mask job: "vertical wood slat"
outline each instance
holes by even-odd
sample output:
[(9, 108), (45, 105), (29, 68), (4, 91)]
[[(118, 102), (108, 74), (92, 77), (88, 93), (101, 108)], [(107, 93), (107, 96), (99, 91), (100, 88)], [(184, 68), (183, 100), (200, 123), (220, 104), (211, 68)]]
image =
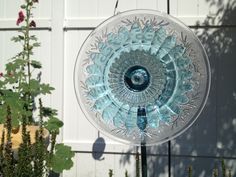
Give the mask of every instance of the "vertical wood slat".
[[(217, 10), (217, 5), (214, 3), (209, 3), (208, 1), (204, 0), (194, 0), (190, 1), (186, 0), (178, 0), (174, 1), (170, 1), (171, 9), (171, 14), (177, 16), (193, 16), (191, 17), (205, 16), (209, 14), (210, 13), (215, 13), (213, 12)], [(230, 0), (226, 0), (221, 3), (218, 3), (222, 5), (228, 3), (226, 2)]]
[(62, 176), (65, 177), (76, 177), (78, 176), (77, 171), (80, 170), (81, 170), (81, 168), (78, 164), (78, 159), (82, 158), (81, 157), (78, 153), (76, 153), (73, 159), (73, 167), (69, 170), (63, 171), (63, 172)]
[[(229, 0), (216, 1), (198, 0), (178, 0), (174, 1), (170, 1), (170, 14), (178, 18), (184, 22), (188, 25), (194, 26), (198, 25), (205, 26), (221, 26), (223, 22), (225, 23), (222, 25), (234, 26), (236, 25), (236, 21), (233, 19), (228, 18), (228, 21), (224, 21), (226, 18), (227, 17), (221, 18), (226, 14), (224, 13), (234, 11), (236, 4), (235, 6), (235, 1)], [(204, 23), (205, 21), (208, 17), (210, 17), (215, 20), (207, 24)], [(233, 15), (232, 13), (231, 16)]]
[(114, 9), (116, 2), (116, 0), (98, 0), (97, 8), (98, 10), (97, 16), (102, 17), (109, 17), (113, 15), (114, 13)]
[[(129, 0), (128, 4), (126, 0), (119, 0), (119, 4), (117, 10), (117, 12), (121, 12), (126, 11), (132, 9), (136, 9), (137, 7), (137, 0)], [(114, 5), (112, 8), (114, 9)]]
[[(236, 34), (236, 28), (221, 28), (219, 29), (215, 29), (210, 39), (214, 48), (212, 48), (210, 52), (213, 58), (217, 61), (218, 67), (216, 87), (217, 87), (217, 100), (216, 104), (217, 108), (217, 116), (218, 120), (216, 136), (217, 136), (217, 144), (218, 152), (221, 156), (236, 157), (236, 140), (235, 136), (236, 132), (236, 85), (235, 78), (236, 72), (235, 68), (236, 64), (235, 58), (236, 54), (235, 48)], [(228, 16), (234, 20), (235, 20), (233, 16)], [(236, 13), (234, 12), (226, 12), (229, 13)], [(230, 165), (235, 166), (236, 165)]]
[(199, 1), (198, 3), (199, 0), (190, 0), (192, 1), (186, 0), (178, 0), (174, 1), (170, 1), (170, 11), (171, 15), (178, 16), (176, 17), (181, 16), (196, 16), (198, 15), (199, 7), (199, 3), (198, 5)]
[[(201, 17), (199, 15), (199, 6), (198, 1), (200, 0), (190, 0), (192, 1), (186, 0), (178, 0), (174, 1), (170, 1), (170, 14), (176, 17), (182, 21), (187, 25), (196, 25), (199, 20), (201, 24), (205, 18), (205, 15), (207, 14), (202, 15)], [(202, 19), (199, 19), (199, 17), (200, 17)]]
[[(54, 108), (58, 110), (58, 117), (62, 119), (63, 119), (63, 81), (64, 61), (64, 33), (63, 29), (64, 11), (64, 1), (53, 0), (52, 3), (52, 12), (51, 10), (52, 16), (52, 22), (51, 43), (51, 60), (52, 64), (50, 69), (51, 75), (50, 73), (51, 85), (56, 88), (51, 96), (51, 104)], [(62, 141), (63, 134), (63, 130), (61, 130), (59, 141)]]
[(10, 18), (17, 19), (18, 13), (19, 8), (20, 10), (20, 5), (21, 5), (23, 1), (22, 0), (16, 1), (14, 1), (14, 4), (12, 1), (6, 0), (0, 0), (5, 2), (1, 2), (4, 4), (2, 8), (0, 5), (0, 11), (3, 11), (3, 15), (4, 16), (0, 17), (0, 19), (3, 18)]
[[(109, 17), (113, 15), (114, 8), (115, 6), (116, 0), (85, 0), (87, 1), (81, 0), (77, 0), (79, 1), (70, 1), (66, 2), (66, 18), (80, 18), (87, 17), (85, 18), (91, 17), (95, 18), (102, 17)], [(133, 9), (152, 9), (166, 12), (167, 4), (166, 6), (166, 1), (160, 0), (148, 0), (148, 2), (144, 0), (129, 0), (127, 4), (127, 0), (119, 0), (119, 4), (117, 10), (119, 12), (121, 12)]]
[(131, 176), (135, 176), (135, 156), (133, 155), (129, 155), (109, 154), (103, 154), (101, 159), (99, 160), (94, 160), (92, 156), (92, 154), (86, 153), (77, 153), (75, 158), (74, 159), (74, 167), (69, 171), (64, 171), (63, 176), (64, 177), (77, 177), (75, 176), (82, 177), (108, 177), (109, 169), (113, 170), (113, 173), (115, 177), (124, 177), (125, 175), (125, 171), (127, 170), (129, 175)]
[(0, 2), (0, 19), (3, 18), (4, 18), (5, 10), (6, 12), (5, 1), (3, 0), (1, 1)]
[(96, 131), (95, 129), (85, 117), (85, 116), (80, 108), (76, 99), (75, 90), (74, 92), (73, 73), (74, 67), (77, 55), (79, 51), (79, 49), (86, 37), (86, 36), (91, 32), (87, 30), (81, 31), (71, 31), (66, 33), (65, 36), (65, 51), (64, 72), (64, 117), (65, 117), (64, 121), (65, 125), (64, 130), (65, 130), (64, 139), (68, 141), (74, 141), (78, 140), (85, 141), (91, 141), (93, 142), (96, 138)]
[[(24, 3), (24, 0), (19, 0), (12, 2), (14, 1), (8, 0), (1, 0), (0, 3), (0, 19), (17, 19), (18, 15), (18, 11), (20, 11), (20, 5)], [(38, 8), (34, 9), (33, 8), (33, 13), (35, 17), (48, 18), (52, 17), (51, 16), (51, 7), (52, 0), (48, 0), (46, 1), (41, 1), (35, 5)]]
[(157, 0), (157, 5), (156, 9), (159, 11), (167, 13), (167, 0), (163, 1), (164, 0)]
[(91, 154), (78, 154), (77, 163), (76, 165), (77, 169), (77, 176), (80, 177), (99, 177), (97, 176), (96, 175), (96, 161), (92, 158)]
[(141, 0), (136, 0), (137, 8), (138, 9), (152, 9), (156, 10), (157, 6), (157, 0), (148, 0), (148, 4), (147, 1)]
[(88, 17), (93, 17), (98, 15), (98, 0), (87, 0), (85, 1), (81, 0), (77, 0), (79, 1), (65, 1), (66, 5), (66, 11), (65, 9), (66, 15), (65, 13), (66, 18), (70, 18), (81, 17), (85, 16)]
[(2, 52), (0, 54), (0, 63), (2, 64), (2, 69), (5, 69), (5, 65), (4, 67), (3, 65), (9, 61), (7, 60), (11, 58), (21, 50), (21, 45), (19, 43), (15, 43), (11, 41), (11, 38), (18, 33), (14, 31), (0, 31), (1, 36), (0, 43), (0, 47)]

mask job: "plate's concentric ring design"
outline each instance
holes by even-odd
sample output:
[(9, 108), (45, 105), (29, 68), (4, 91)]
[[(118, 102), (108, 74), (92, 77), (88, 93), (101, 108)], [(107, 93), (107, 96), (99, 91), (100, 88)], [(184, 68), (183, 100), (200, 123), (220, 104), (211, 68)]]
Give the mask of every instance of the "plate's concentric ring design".
[(200, 42), (190, 29), (172, 17), (155, 11), (147, 10), (135, 10), (122, 13), (110, 18), (97, 27), (89, 36), (79, 52), (75, 68), (74, 77), (76, 94), (82, 109), (89, 120), (101, 131), (124, 142), (140, 145), (140, 143), (145, 143), (148, 145), (163, 142), (179, 134), (188, 128), (196, 119), (204, 107), (208, 94), (210, 86), (210, 71), (207, 56)]

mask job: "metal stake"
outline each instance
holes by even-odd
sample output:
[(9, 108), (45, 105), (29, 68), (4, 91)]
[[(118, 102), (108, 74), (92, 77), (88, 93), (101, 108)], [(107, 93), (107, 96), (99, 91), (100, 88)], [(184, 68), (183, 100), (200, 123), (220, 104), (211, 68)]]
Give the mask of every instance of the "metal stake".
[(168, 177), (171, 177), (171, 142), (169, 139), (168, 144)]
[(146, 151), (146, 147), (145, 143), (142, 143), (141, 146), (141, 163), (142, 177), (147, 177), (147, 160)]

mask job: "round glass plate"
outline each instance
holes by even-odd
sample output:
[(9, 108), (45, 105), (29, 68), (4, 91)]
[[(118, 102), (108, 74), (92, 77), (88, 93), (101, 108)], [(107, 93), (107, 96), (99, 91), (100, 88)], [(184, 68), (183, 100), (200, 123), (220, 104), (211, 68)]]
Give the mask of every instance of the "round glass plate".
[(133, 10), (118, 14), (106, 20), (90, 33), (79, 52), (75, 66), (74, 73), (74, 82), (77, 98), (82, 110), (88, 119), (94, 126), (107, 135), (122, 142), (137, 145), (144, 144), (149, 145), (162, 143), (180, 134), (185, 130), (197, 119), (205, 104), (208, 96), (210, 85), (210, 69), (208, 59), (204, 49), (198, 39), (191, 30), (178, 20), (166, 14), (157, 11), (149, 10)]

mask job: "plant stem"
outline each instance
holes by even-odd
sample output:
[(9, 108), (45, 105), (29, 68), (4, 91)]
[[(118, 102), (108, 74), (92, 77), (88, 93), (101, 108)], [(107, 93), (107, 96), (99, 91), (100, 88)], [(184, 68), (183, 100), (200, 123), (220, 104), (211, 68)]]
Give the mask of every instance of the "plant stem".
[(192, 177), (192, 166), (189, 166), (188, 169), (188, 177)]
[(7, 135), (5, 151), (5, 157), (3, 163), (4, 166), (3, 171), (3, 176), (12, 177), (14, 176), (14, 166), (13, 162), (14, 156), (13, 158), (12, 144), (11, 137), (12, 127), (11, 110), (9, 106), (7, 106), (7, 116), (6, 121)]
[(232, 177), (231, 170), (229, 170), (229, 174), (228, 177)]
[(3, 128), (1, 140), (0, 151), (0, 176), (2, 173), (4, 159), (4, 153), (3, 153), (5, 149), (5, 131)]
[(125, 173), (125, 177), (130, 177), (128, 175), (128, 171), (126, 169)]
[(226, 177), (226, 168), (224, 160), (222, 158), (221, 162), (222, 172), (222, 177)]
[(113, 170), (111, 169), (109, 169), (109, 177), (112, 177), (113, 175)]
[(40, 135), (42, 139), (43, 135), (43, 107), (41, 98), (39, 98), (39, 118), (40, 116), (39, 127), (40, 127), (39, 132), (40, 133), (39, 136), (40, 138)]
[(31, 11), (31, 5), (29, 4), (29, 0), (27, 0), (26, 13), (26, 28), (25, 35), (26, 47), (27, 57), (26, 55), (27, 64), (28, 80), (29, 87), (30, 85), (31, 73), (30, 69), (31, 71), (30, 64), (30, 52), (31, 48), (30, 50), (29, 35), (29, 23)]
[[(26, 0), (26, 16), (25, 23), (26, 21), (26, 26), (24, 34), (25, 35), (24, 46), (24, 50), (23, 54), (27, 64), (27, 80), (26, 78), (28, 85), (28, 92), (26, 96), (27, 104), (27, 110), (32, 112), (33, 111), (31, 107), (31, 101), (32, 95), (30, 90), (31, 86), (30, 82), (31, 80), (31, 74), (30, 57), (30, 50), (31, 52), (32, 48), (30, 48), (30, 40), (29, 36), (30, 26), (30, 20), (32, 4), (31, 5), (29, 0)], [(27, 122), (32, 123), (33, 121), (33, 120), (32, 116), (29, 116)]]
[(46, 173), (49, 174), (50, 166), (51, 168), (51, 163), (53, 156), (56, 143), (56, 141), (57, 133), (53, 132), (51, 133), (50, 144), (51, 144), (50, 151), (48, 153), (48, 158), (46, 162), (46, 166), (48, 167)]
[(213, 170), (213, 177), (218, 177), (218, 170), (219, 169), (215, 168)]

